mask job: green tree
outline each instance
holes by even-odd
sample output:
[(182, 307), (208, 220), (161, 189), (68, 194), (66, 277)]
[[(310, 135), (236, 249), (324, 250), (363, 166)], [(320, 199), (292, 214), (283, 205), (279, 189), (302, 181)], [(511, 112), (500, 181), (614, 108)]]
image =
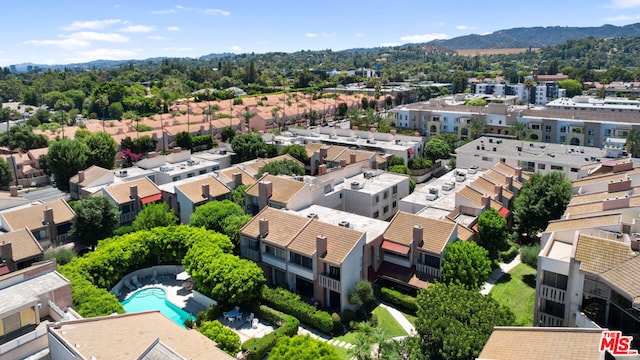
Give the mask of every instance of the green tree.
[(171, 211), (166, 203), (162, 202), (163, 203), (150, 203), (144, 206), (142, 210), (136, 215), (136, 219), (132, 223), (133, 228), (137, 231), (142, 230), (149, 230), (155, 227), (168, 226), (178, 224), (179, 221), (176, 215)]
[(9, 147), (10, 150), (17, 149), (24, 153), (32, 149), (43, 148), (48, 146), (49, 144), (48, 138), (42, 134), (35, 134), (32, 127), (28, 125), (21, 125), (19, 126), (12, 126), (8, 132), (3, 132), (0, 136), (0, 145)]
[(403, 165), (397, 165), (393, 166), (389, 166), (388, 172), (408, 175), (410, 184), (410, 193), (411, 193), (415, 190), (416, 184), (415, 180), (411, 177), (411, 172), (409, 168), (407, 166)]
[(99, 131), (99, 132), (90, 133), (87, 137), (83, 139), (90, 151), (88, 159), (87, 166), (96, 165), (106, 169), (113, 169), (115, 162), (115, 156), (118, 150), (118, 146), (114, 139), (108, 133)]
[(8, 162), (2, 158), (0, 158), (0, 188), (6, 189), (9, 185), (13, 179), (13, 173), (10, 166)]
[(470, 134), (473, 139), (476, 139), (481, 136), (484, 132), (485, 124), (483, 119), (479, 118), (473, 118), (471, 122), (468, 127), (469, 131)]
[(638, 153), (638, 149), (640, 146), (640, 131), (636, 130), (632, 130), (627, 134), (625, 147), (629, 154), (633, 157)]
[(401, 165), (399, 166), (404, 166), (406, 165), (404, 159), (400, 157), (393, 156), (388, 162), (388, 166), (390, 167), (395, 166)]
[(223, 222), (226, 218), (236, 216), (241, 216), (245, 215), (244, 209), (229, 200), (224, 200), (220, 201), (211, 201), (203, 205), (198, 206), (190, 218), (190, 225), (196, 227), (201, 227), (221, 233), (224, 233), (224, 226)]
[(280, 155), (288, 154), (292, 156), (304, 164), (309, 164), (309, 157), (305, 147), (301, 145), (297, 144), (292, 144), (290, 145), (286, 145), (282, 147), (280, 151)]
[(476, 99), (466, 100), (464, 101), (464, 105), (469, 106), (485, 106), (487, 105), (487, 101), (481, 98), (474, 98)]
[(310, 360), (322, 359), (325, 360), (337, 360), (341, 359), (330, 344), (329, 345), (324, 342), (315, 339), (308, 335), (302, 336), (297, 334), (296, 336), (290, 337), (285, 336), (278, 339), (278, 341), (269, 354), (269, 359), (274, 360), (287, 360), (291, 359)]
[(249, 222), (253, 218), (249, 215), (243, 215), (239, 216), (231, 216), (226, 218), (222, 220), (223, 233), (228, 236), (230, 241), (234, 244), (236, 253), (239, 253), (240, 245), (240, 232), (241, 228)]
[(416, 329), (419, 335), (421, 352), (429, 359), (436, 360), (444, 359), (451, 360), (473, 359), (477, 357), (491, 334), (495, 326), (510, 326), (514, 324), (515, 318), (509, 309), (501, 305), (489, 296), (484, 296), (476, 290), (470, 290), (461, 285), (453, 284), (436, 283), (430, 285), (427, 289), (420, 291), (416, 299), (418, 306), (416, 325)]
[(348, 301), (351, 305), (355, 305), (362, 309), (364, 315), (367, 317), (368, 311), (368, 304), (372, 303), (374, 299), (373, 289), (371, 283), (366, 280), (359, 280), (355, 285), (354, 290), (350, 293), (348, 297)]
[(277, 149), (274, 145), (268, 144), (255, 132), (235, 136), (231, 142), (231, 146), (236, 156), (236, 162), (242, 162), (254, 159), (258, 157), (268, 158), (277, 155)]
[(515, 227), (522, 243), (526, 243), (533, 242), (539, 232), (545, 229), (549, 221), (559, 219), (564, 212), (572, 196), (571, 187), (571, 183), (567, 180), (562, 172), (555, 171), (544, 175), (537, 173), (532, 174), (527, 182), (520, 191), (515, 201), (513, 212)]
[(489, 275), (491, 271), (491, 262), (488, 257), (488, 252), (482, 247), (473, 242), (463, 241), (456, 241), (448, 244), (445, 248), (442, 269), (442, 274), (443, 282), (460, 284), (470, 289), (478, 289), (489, 279)]
[(79, 170), (85, 170), (90, 152), (89, 148), (83, 141), (74, 141), (67, 139), (54, 142), (48, 147), (47, 166), (51, 171), (55, 178), (57, 188), (63, 191), (69, 191), (69, 180), (72, 176), (76, 175)]
[(454, 94), (463, 93), (467, 87), (468, 81), (468, 76), (466, 72), (460, 70), (456, 70), (458, 71), (455, 71), (452, 77), (452, 93)]
[(439, 159), (444, 159), (449, 158), (449, 156), (451, 149), (448, 144), (444, 141), (439, 139), (431, 139), (425, 144), (424, 151), (425, 156), (433, 162)]
[(582, 83), (576, 80), (571, 79), (567, 79), (558, 82), (558, 86), (561, 88), (566, 90), (566, 96), (568, 97), (572, 97), (583, 94), (582, 93), (583, 87)]
[(507, 232), (507, 224), (506, 219), (499, 214), (497, 210), (490, 208), (482, 213), (478, 219), (477, 224), (479, 236), (478, 237), (478, 244), (488, 251), (489, 258), (493, 261), (497, 261), (500, 255), (500, 251), (505, 249), (507, 246), (506, 238)]
[(226, 142), (228, 140), (233, 140), (236, 134), (236, 130), (233, 128), (229, 126), (226, 126), (221, 133), (221, 138), (223, 142)]
[(231, 329), (223, 325), (220, 321), (215, 320), (213, 321), (205, 321), (198, 329), (199, 332), (211, 340), (214, 341), (219, 348), (229, 354), (235, 357), (235, 356), (240, 350), (240, 337)]
[(292, 176), (297, 175), (304, 175), (304, 167), (297, 162), (292, 160), (284, 159), (270, 162), (261, 167), (257, 174), (255, 176), (258, 180), (264, 173), (268, 173), (272, 175), (288, 175)]
[(243, 209), (245, 208), (245, 194), (246, 190), (248, 187), (248, 185), (240, 184), (242, 185), (237, 185), (233, 190), (231, 196), (232, 201)]
[(525, 122), (517, 121), (514, 124), (511, 129), (513, 133), (517, 140), (518, 140), (522, 137), (526, 137), (527, 128), (527, 124)]
[(119, 221), (120, 214), (115, 204), (105, 197), (90, 197), (74, 203), (73, 208), (75, 212), (72, 222), (70, 233), (75, 239), (83, 244), (95, 249), (98, 241), (106, 238), (112, 236), (114, 230)]
[(193, 147), (193, 137), (190, 133), (186, 131), (183, 131), (176, 134), (176, 145), (182, 148), (183, 149), (187, 149), (191, 150)]
[(150, 136), (145, 135), (135, 139), (131, 141), (133, 147), (131, 150), (137, 154), (141, 154), (156, 150), (156, 145), (157, 141), (153, 140)]
[(451, 150), (452, 150), (456, 149), (461, 139), (456, 134), (448, 133), (439, 133), (441, 134), (437, 134), (430, 137), (430, 140), (435, 139), (437, 139), (445, 141), (449, 146)]

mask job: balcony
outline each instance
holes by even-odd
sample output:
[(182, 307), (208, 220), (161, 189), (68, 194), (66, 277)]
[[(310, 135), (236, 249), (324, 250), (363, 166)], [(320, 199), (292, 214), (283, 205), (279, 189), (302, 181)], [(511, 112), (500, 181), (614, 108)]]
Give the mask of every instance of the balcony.
[(286, 271), (287, 268), (286, 265), (285, 259), (274, 256), (267, 253), (262, 253), (262, 262), (273, 266)]
[(241, 256), (248, 259), (258, 262), (260, 261), (260, 255), (259, 251), (251, 249), (247, 247), (241, 247)]
[(337, 280), (331, 278), (325, 274), (321, 274), (320, 276), (319, 274), (319, 282), (321, 286), (338, 293), (342, 292), (341, 291), (341, 281)]
[(538, 326), (551, 327), (562, 327), (563, 325), (563, 319), (552, 315), (547, 314), (543, 312), (540, 312), (539, 317), (539, 322)]
[(542, 285), (540, 287), (540, 296), (544, 299), (553, 301), (557, 303), (564, 303), (565, 295), (566, 291), (556, 288), (550, 286)]
[(440, 278), (440, 270), (423, 264), (417, 263), (416, 264), (416, 271), (424, 274), (428, 276), (436, 278)]
[(129, 212), (127, 213), (122, 213), (120, 216), (120, 224), (122, 224), (130, 222), (134, 220), (137, 214), (136, 212)]

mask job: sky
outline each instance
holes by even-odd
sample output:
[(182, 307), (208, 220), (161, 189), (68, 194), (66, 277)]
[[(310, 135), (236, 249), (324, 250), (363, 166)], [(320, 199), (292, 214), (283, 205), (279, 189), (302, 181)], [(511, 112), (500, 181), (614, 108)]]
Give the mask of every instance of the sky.
[(224, 0), (220, 1), (130, 0), (75, 1), (67, 0), (31, 2), (17, 0), (2, 3), (3, 20), (0, 35), (0, 66), (25, 63), (46, 64), (70, 64), (102, 59), (110, 60), (141, 59), (156, 57), (197, 57), (213, 53), (263, 53), (273, 51), (293, 52), (301, 50), (342, 49), (365, 47), (388, 46), (450, 38), (470, 34), (487, 34), (498, 30), (516, 27), (551, 26), (600, 26), (604, 24), (623, 25), (640, 22), (640, 0), (540, 0), (534, 1), (494, 0), (483, 2), (464, 0), (452, 1), (430, 0), (325, 0), (320, 2), (283, 0), (273, 1)]

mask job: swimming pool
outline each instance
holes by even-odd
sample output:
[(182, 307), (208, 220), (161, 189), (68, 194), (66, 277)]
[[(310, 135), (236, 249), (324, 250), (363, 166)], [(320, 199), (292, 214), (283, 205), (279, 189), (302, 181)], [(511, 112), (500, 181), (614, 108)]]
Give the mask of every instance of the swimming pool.
[(184, 322), (186, 318), (195, 319), (192, 315), (183, 310), (166, 300), (166, 294), (164, 290), (160, 288), (147, 288), (138, 291), (121, 303), (127, 313), (131, 313), (154, 310), (158, 310), (163, 314), (178, 324), (184, 327)]

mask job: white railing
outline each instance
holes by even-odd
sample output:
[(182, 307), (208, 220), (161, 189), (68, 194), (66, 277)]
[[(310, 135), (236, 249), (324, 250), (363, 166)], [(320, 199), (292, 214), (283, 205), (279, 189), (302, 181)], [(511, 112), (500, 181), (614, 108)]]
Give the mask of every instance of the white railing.
[(30, 332), (26, 334), (16, 338), (1, 345), (0, 346), (0, 355), (7, 353), (34, 340), (47, 334), (47, 326), (41, 326)]
[(553, 301), (557, 303), (564, 303), (564, 301), (566, 292), (567, 291), (556, 288), (550, 286), (542, 285), (541, 284), (540, 290), (541, 298)]
[(539, 325), (541, 326), (552, 327), (559, 327), (563, 326), (563, 319), (558, 317), (541, 312), (540, 313)]
[(428, 275), (426, 276), (431, 276), (436, 278), (440, 278), (440, 270), (423, 264), (417, 263), (416, 264), (416, 271)]
[(325, 275), (320, 275), (319, 278), (319, 282), (321, 286), (338, 293), (342, 292), (341, 291), (341, 282), (338, 280), (333, 279)]
[(260, 253), (256, 250), (251, 249), (246, 247), (241, 247), (241, 256), (248, 259), (252, 260), (256, 262), (260, 261)]
[(120, 216), (120, 223), (126, 223), (135, 219), (137, 213), (135, 212), (130, 212), (126, 213), (122, 213)]

